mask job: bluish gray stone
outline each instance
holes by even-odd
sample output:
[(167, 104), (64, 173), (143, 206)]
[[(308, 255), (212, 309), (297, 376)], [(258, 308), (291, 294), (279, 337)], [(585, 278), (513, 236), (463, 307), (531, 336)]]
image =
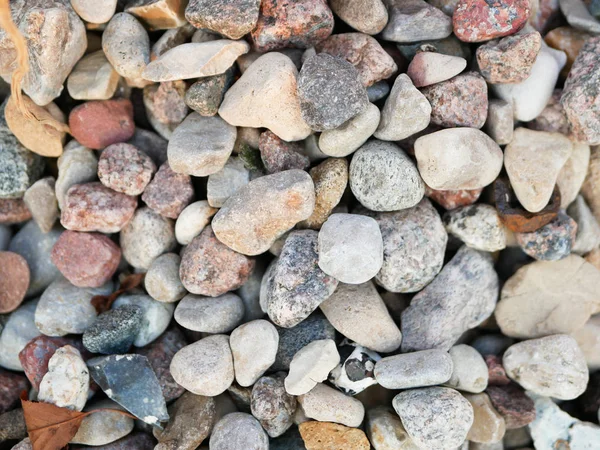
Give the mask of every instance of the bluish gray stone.
[(134, 305), (126, 305), (118, 308), (113, 309), (99, 315), (95, 322), (84, 333), (82, 338), (83, 344), (87, 350), (93, 353), (112, 354), (119, 354), (127, 352), (133, 343), (142, 325), (143, 315), (141, 308)]
[(373, 103), (384, 98), (388, 95), (390, 91), (390, 87), (387, 82), (382, 80), (372, 85), (367, 88), (367, 93), (369, 102)]

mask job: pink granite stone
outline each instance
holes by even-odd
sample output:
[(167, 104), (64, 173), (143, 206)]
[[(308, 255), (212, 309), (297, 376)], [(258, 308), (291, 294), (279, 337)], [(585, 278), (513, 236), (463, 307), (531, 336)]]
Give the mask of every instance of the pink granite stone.
[(166, 161), (159, 169), (152, 180), (145, 189), (142, 199), (152, 210), (165, 217), (176, 219), (186, 206), (191, 203), (194, 197), (194, 190), (189, 175), (174, 172)]

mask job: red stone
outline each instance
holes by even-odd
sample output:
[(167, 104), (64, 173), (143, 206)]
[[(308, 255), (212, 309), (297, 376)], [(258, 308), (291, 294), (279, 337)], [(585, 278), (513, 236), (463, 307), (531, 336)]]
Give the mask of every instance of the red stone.
[(483, 189), (467, 190), (449, 190), (445, 191), (433, 189), (426, 185), (425, 186), (425, 195), (447, 210), (452, 210), (462, 206), (467, 206), (476, 202), (480, 196)]
[(142, 151), (130, 144), (123, 143), (109, 145), (102, 153), (99, 159), (98, 166), (98, 176), (103, 185), (118, 192), (133, 196), (142, 194), (147, 185), (156, 171), (156, 166), (150, 157)]
[(502, 360), (499, 356), (493, 355), (486, 355), (484, 358), (486, 363), (488, 367), (488, 386), (497, 385), (506, 385), (510, 383), (510, 379), (507, 377), (506, 373), (502, 364)]
[(0, 315), (14, 311), (22, 302), (29, 286), (30, 278), (30, 271), (26, 260), (20, 255), (16, 253), (7, 251), (0, 251)]
[(102, 149), (111, 144), (126, 141), (132, 137), (135, 131), (133, 112), (133, 105), (129, 99), (115, 99), (113, 100), (91, 101), (82, 104), (74, 108), (69, 115), (69, 127), (74, 138), (83, 146), (94, 149)]
[(183, 387), (176, 383), (171, 374), (170, 369), (170, 364), (173, 357), (177, 351), (187, 345), (185, 337), (181, 331), (177, 328), (172, 328), (161, 335), (159, 338), (143, 348), (139, 349), (138, 353), (147, 357), (157, 377), (164, 396), (167, 403), (180, 397), (185, 391)]
[(31, 214), (24, 202), (22, 198), (17, 199), (0, 199), (0, 224), (5, 224), (9, 225), (24, 222), (31, 219)]
[(51, 260), (64, 276), (74, 285), (80, 287), (99, 287), (109, 281), (117, 269), (121, 258), (121, 250), (109, 237), (98, 233), (86, 233), (67, 230), (60, 235), (51, 252)]
[(0, 414), (13, 409), (19, 405), (21, 392), (28, 389), (29, 385), (26, 377), (20, 374), (0, 369)]
[(141, 199), (155, 212), (165, 217), (176, 219), (186, 206), (191, 203), (194, 197), (194, 190), (189, 175), (174, 172), (170, 167), (169, 163), (165, 162), (159, 169), (152, 180), (147, 186)]
[(327, 38), (332, 32), (334, 24), (333, 14), (327, 4), (326, 0), (262, 0), (258, 22), (251, 34), (251, 38), (256, 51), (264, 52), (288, 47), (307, 48), (312, 47)]
[(505, 420), (507, 429), (513, 429), (520, 428), (532, 422), (535, 418), (536, 414), (533, 400), (525, 394), (524, 390), (515, 383), (511, 383), (503, 386), (488, 386), (486, 391), (494, 407)]
[(452, 17), (454, 34), (461, 40), (465, 42), (480, 42), (513, 34), (525, 26), (530, 14), (530, 0), (460, 0)]
[(262, 160), (266, 170), (269, 174), (292, 169), (306, 169), (310, 166), (310, 162), (309, 158), (301, 153), (303, 149), (301, 145), (297, 143), (289, 143), (281, 139), (270, 131), (266, 131), (260, 134), (259, 143), (259, 148)]
[(99, 182), (80, 184), (70, 187), (66, 194), (61, 214), (61, 223), (66, 229), (77, 231), (96, 231), (104, 233), (115, 233), (121, 230), (133, 216), (138, 203), (136, 197), (117, 192), (104, 186)]

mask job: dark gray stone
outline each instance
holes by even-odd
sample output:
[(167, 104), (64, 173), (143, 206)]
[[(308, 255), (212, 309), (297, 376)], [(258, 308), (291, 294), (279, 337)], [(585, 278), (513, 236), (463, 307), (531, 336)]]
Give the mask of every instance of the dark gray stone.
[(82, 337), (83, 344), (87, 350), (93, 353), (112, 354), (119, 354), (127, 352), (133, 343), (141, 327), (143, 315), (141, 308), (129, 305), (110, 310), (99, 315), (95, 322), (85, 331)]
[(168, 141), (161, 136), (151, 131), (139, 128), (136, 128), (134, 135), (127, 143), (131, 144), (148, 155), (158, 167), (159, 167), (168, 160), (167, 153)]
[(335, 129), (348, 120), (365, 110), (369, 103), (367, 93), (361, 82), (357, 69), (350, 63), (342, 59), (325, 53), (321, 53), (307, 59), (303, 65), (298, 77), (298, 93), (302, 117), (313, 130), (320, 131)]
[(288, 328), (295, 326), (311, 314), (324, 301), (334, 292), (338, 284), (336, 279), (324, 273), (318, 266), (318, 232), (313, 230), (294, 231), (288, 235), (279, 258), (268, 280), (267, 289), (267, 312), (272, 321), (277, 325)]
[(302, 438), (299, 431), (298, 427), (294, 426), (287, 431), (281, 436), (270, 440), (269, 450), (306, 450), (306, 447)]
[[(93, 446), (94, 450), (153, 450), (156, 444), (154, 439), (149, 434), (135, 430), (133, 433), (114, 442), (100, 446)], [(74, 450), (89, 450), (91, 446), (81, 445), (68, 446)]]
[(373, 103), (384, 98), (388, 95), (390, 91), (390, 87), (387, 82), (382, 80), (372, 85), (367, 88), (367, 93), (369, 102)]
[(217, 2), (213, 0), (190, 0), (185, 12), (185, 16), (188, 21), (197, 28), (214, 31), (231, 39), (239, 39), (254, 29), (258, 20), (259, 12), (260, 0), (221, 0)]
[(234, 65), (223, 74), (201, 78), (189, 87), (186, 92), (184, 100), (187, 106), (203, 116), (212, 116), (216, 115), (225, 93), (232, 83), (235, 70)]
[(273, 375), (262, 377), (256, 381), (252, 390), (251, 405), (252, 415), (257, 418), (270, 437), (274, 438), (283, 435), (293, 424), (293, 416), (297, 407), (297, 402), (295, 397), (287, 393), (284, 384), (285, 372), (279, 372)]
[(91, 376), (106, 394), (111, 399), (118, 403), (131, 413), (150, 425), (160, 426), (160, 422), (169, 420), (165, 400), (158, 380), (147, 358), (136, 354), (127, 354), (125, 355), (113, 355), (94, 358), (87, 361)]
[(331, 339), (335, 340), (335, 329), (329, 322), (321, 312), (315, 312), (297, 325), (291, 328), (277, 328), (279, 335), (279, 345), (275, 361), (269, 370), (288, 370), (293, 356), (302, 348), (311, 342), (317, 340)]

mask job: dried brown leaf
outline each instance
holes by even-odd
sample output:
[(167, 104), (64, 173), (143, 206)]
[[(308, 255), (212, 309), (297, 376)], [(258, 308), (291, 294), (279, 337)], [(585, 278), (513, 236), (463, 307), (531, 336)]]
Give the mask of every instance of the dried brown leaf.
[(98, 295), (91, 298), (91, 303), (95, 308), (98, 314), (100, 314), (110, 309), (113, 303), (121, 294), (137, 287), (143, 282), (146, 273), (139, 273), (127, 276), (120, 285), (118, 290), (109, 295)]

